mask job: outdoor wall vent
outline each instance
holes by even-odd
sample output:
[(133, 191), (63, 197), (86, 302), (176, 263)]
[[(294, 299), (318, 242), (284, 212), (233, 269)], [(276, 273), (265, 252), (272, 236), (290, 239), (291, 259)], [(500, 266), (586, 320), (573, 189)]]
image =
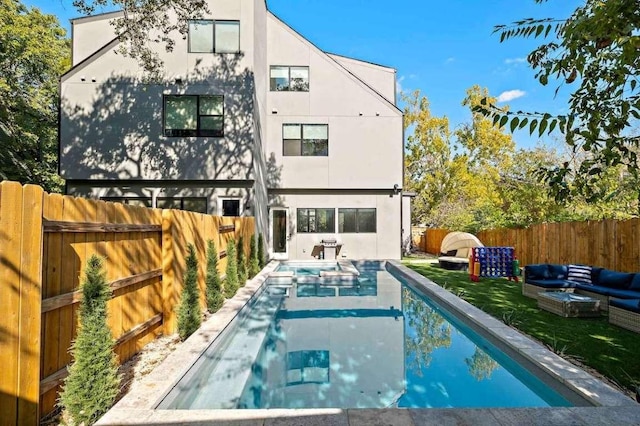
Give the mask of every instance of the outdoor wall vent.
[(376, 112), (376, 116), (380, 116), (380, 113), (378, 112)]
[(86, 79), (85, 76), (80, 76), (80, 80), (83, 82), (87, 80)]
[(94, 77), (92, 77), (91, 80), (94, 84), (96, 82), (96, 78)]
[(272, 109), (272, 114), (278, 114), (278, 110), (276, 109)]
[(359, 116), (363, 116), (363, 113), (361, 112), (359, 112)]

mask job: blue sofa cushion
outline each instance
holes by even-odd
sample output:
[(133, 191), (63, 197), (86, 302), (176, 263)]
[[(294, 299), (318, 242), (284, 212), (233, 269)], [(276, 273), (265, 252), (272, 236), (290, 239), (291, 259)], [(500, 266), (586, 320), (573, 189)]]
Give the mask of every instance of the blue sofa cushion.
[(604, 295), (609, 296), (612, 290), (615, 290), (610, 287), (601, 286), (582, 283), (577, 283), (575, 288)]
[(626, 299), (636, 299), (640, 298), (640, 291), (629, 290), (611, 289), (609, 291), (609, 296), (617, 298)]
[(549, 272), (549, 268), (547, 264), (535, 264), (533, 265), (529, 265), (525, 266), (525, 272), (528, 282), (528, 278), (535, 279), (548, 279), (552, 277)]
[(599, 267), (592, 267), (591, 270), (591, 279), (592, 283), (598, 283), (600, 272), (605, 268)]
[(632, 279), (634, 278), (634, 274), (628, 273), (619, 272), (603, 269), (600, 273), (597, 285), (607, 287), (625, 290), (628, 289)]
[(613, 306), (633, 312), (640, 313), (640, 299), (610, 299), (609, 303)]
[(577, 284), (566, 280), (560, 280), (544, 279), (546, 280), (538, 279), (530, 279), (527, 277), (526, 283), (534, 285), (545, 288), (574, 288)]
[(561, 265), (549, 264), (548, 267), (549, 278), (552, 279), (566, 280), (567, 278), (568, 273), (568, 269), (567, 265)]
[(591, 267), (583, 265), (576, 265), (572, 264), (568, 266), (568, 275), (567, 279), (571, 281), (576, 282), (588, 284), (592, 284), (591, 277)]
[(640, 292), (640, 273), (636, 273), (633, 278), (629, 287), (629, 290), (634, 290)]

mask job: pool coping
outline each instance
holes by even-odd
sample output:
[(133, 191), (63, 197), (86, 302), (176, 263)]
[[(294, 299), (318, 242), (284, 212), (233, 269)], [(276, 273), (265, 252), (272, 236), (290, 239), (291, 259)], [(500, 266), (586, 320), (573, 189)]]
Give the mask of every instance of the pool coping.
[(415, 425), (428, 423), (439, 424), (453, 420), (475, 424), (511, 424), (544, 419), (546, 424), (611, 424), (612, 418), (620, 418), (620, 424), (638, 424), (640, 420), (640, 405), (620, 392), (570, 363), (531, 339), (487, 314), (395, 260), (380, 260), (394, 270), (451, 310), (469, 320), (564, 384), (597, 406), (590, 407), (501, 409), (492, 408), (472, 409), (410, 409), (398, 408), (376, 409), (269, 409), (247, 410), (160, 410), (154, 408), (195, 362), (198, 358), (250, 300), (281, 262), (272, 261), (230, 299), (191, 336), (140, 382), (98, 421), (97, 425), (122, 425), (199, 422), (203, 424), (342, 424), (346, 425), (367, 424), (373, 419), (389, 418), (386, 424)]

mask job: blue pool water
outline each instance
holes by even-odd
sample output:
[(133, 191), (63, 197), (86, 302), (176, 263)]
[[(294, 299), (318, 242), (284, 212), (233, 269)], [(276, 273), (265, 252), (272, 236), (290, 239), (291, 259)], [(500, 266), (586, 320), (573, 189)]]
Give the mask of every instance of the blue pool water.
[(527, 407), (570, 406), (571, 403), (470, 329), (385, 270), (363, 270), (358, 280), (327, 284), (266, 283), (262, 292), (239, 316), (236, 321), (204, 354), (158, 407), (177, 409), (268, 408), (499, 407)]
[(319, 276), (321, 271), (338, 271), (339, 267), (337, 263), (299, 263), (284, 263), (280, 265), (277, 269), (278, 272), (284, 272), (289, 271), (293, 272), (297, 276)]

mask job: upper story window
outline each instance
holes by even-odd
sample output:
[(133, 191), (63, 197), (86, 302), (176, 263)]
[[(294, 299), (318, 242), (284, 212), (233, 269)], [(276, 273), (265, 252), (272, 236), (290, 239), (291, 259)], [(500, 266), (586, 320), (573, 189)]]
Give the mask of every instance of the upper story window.
[(335, 232), (335, 209), (327, 209), (299, 208), (297, 211), (297, 231), (300, 233), (331, 233)]
[(283, 124), (283, 156), (328, 156), (328, 124)]
[(164, 135), (170, 137), (180, 137), (203, 136), (222, 137), (224, 134), (224, 99), (222, 95), (166, 95), (164, 98)]
[(377, 228), (376, 223), (376, 208), (361, 208), (357, 209), (351, 208), (346, 209), (338, 209), (338, 224), (340, 233), (375, 233)]
[(309, 67), (299, 66), (271, 66), (270, 71), (270, 91), (294, 91), (309, 92)]
[(240, 50), (240, 21), (204, 20), (193, 20), (189, 22), (189, 35), (188, 48), (190, 53), (238, 53)]

